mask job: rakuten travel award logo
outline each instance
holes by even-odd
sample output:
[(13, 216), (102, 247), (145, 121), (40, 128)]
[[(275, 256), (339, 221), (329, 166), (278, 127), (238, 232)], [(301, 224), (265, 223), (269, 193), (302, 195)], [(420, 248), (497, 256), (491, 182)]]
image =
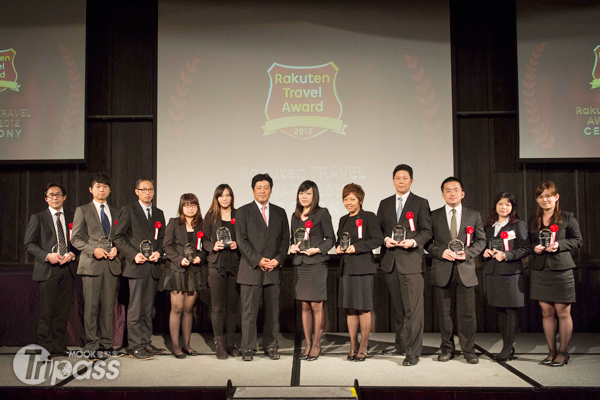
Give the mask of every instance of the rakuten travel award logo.
[(17, 52), (13, 49), (6, 50), (0, 51), (0, 92), (4, 91), (8, 89), (15, 91), (19, 91), (20, 86), (17, 82), (18, 75), (14, 63), (14, 59)]
[(270, 87), (265, 110), (266, 119), (263, 136), (272, 134), (278, 131), (298, 139), (308, 139), (319, 135), (329, 130), (335, 133), (345, 135), (344, 129), (348, 126), (343, 124), (342, 118), (342, 103), (338, 97), (335, 85), (338, 67), (331, 62), (326, 64), (317, 66), (287, 66), (275, 63), (269, 68)]
[(592, 89), (600, 88), (600, 66), (598, 65), (600, 62), (600, 45), (598, 45), (594, 50), (595, 57), (595, 61), (593, 70), (592, 74), (594, 79), (590, 84)]

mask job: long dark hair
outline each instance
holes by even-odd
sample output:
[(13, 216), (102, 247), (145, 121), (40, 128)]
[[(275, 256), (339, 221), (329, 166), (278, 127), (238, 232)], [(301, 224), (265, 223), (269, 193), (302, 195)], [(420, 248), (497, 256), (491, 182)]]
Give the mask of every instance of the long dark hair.
[(196, 226), (203, 221), (202, 213), (201, 212), (199, 202), (197, 196), (191, 193), (184, 193), (180, 198), (179, 204), (178, 211), (179, 220), (177, 221), (179, 225), (185, 225), (185, 216), (183, 210), (184, 206), (189, 204), (198, 206), (198, 210), (191, 223), (192, 227)]
[(214, 225), (221, 216), (221, 207), (218, 201), (218, 198), (221, 197), (225, 189), (229, 191), (231, 198), (231, 202), (230, 207), (232, 211), (234, 208), (234, 196), (233, 192), (231, 188), (228, 184), (221, 184), (216, 187), (213, 197), (213, 200), (209, 209), (207, 213), (212, 213), (212, 221)]
[(313, 192), (313, 198), (307, 215), (313, 214), (315, 212), (320, 208), (319, 203), (320, 197), (318, 188), (315, 182), (307, 180), (300, 184), (297, 192), (296, 201), (296, 208), (294, 214), (294, 218), (300, 219), (302, 215), (304, 207), (300, 204), (299, 199), (299, 194), (308, 190), (312, 188)]
[[(558, 194), (558, 190), (556, 184), (551, 181), (541, 183), (536, 189), (535, 197), (536, 199), (547, 189), (553, 197)], [(543, 225), (543, 209), (538, 205), (536, 213), (536, 217), (531, 227), (531, 231), (537, 231), (541, 229)], [(557, 200), (555, 204), (555, 208), (551, 219), (550, 224), (559, 224), (563, 222), (562, 214), (559, 205), (559, 200)]]
[(486, 228), (491, 226), (499, 220), (499, 215), (497, 212), (496, 207), (499, 201), (503, 199), (507, 199), (510, 203), (512, 207), (511, 213), (508, 216), (508, 218), (511, 223), (515, 223), (520, 219), (518, 214), (516, 201), (514, 195), (508, 192), (502, 192), (495, 196), (488, 218), (486, 222)]

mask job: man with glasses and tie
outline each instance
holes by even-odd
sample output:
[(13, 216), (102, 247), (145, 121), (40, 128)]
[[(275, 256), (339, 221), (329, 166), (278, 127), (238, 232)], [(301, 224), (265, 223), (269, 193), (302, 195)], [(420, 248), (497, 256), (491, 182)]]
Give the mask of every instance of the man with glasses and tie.
[(74, 217), (72, 235), (72, 245), (81, 251), (77, 273), (82, 276), (84, 300), (84, 328), (86, 339), (85, 350), (89, 351), (90, 359), (105, 359), (110, 356), (118, 356), (123, 355), (115, 351), (112, 345), (113, 333), (113, 311), (118, 281), (118, 277), (121, 273), (121, 263), (117, 255), (117, 249), (113, 244), (115, 226), (119, 218), (119, 209), (108, 205), (106, 201), (111, 191), (110, 178), (104, 174), (97, 174), (90, 179), (89, 190), (93, 197), (92, 202), (77, 208)]
[[(413, 169), (405, 164), (400, 164), (393, 170), (393, 182), (396, 193), (380, 202), (377, 215), (385, 238), (380, 252), (380, 268), (385, 271), (393, 312), (394, 310), (395, 345), (392, 349), (384, 350), (383, 354), (397, 355), (406, 354), (403, 366), (413, 366), (417, 364), (421, 355), (424, 323), (424, 295), (423, 264), (424, 246), (432, 238), (432, 228), (429, 204), (427, 200), (416, 195), (410, 191), (413, 180)], [(403, 227), (401, 237), (396, 237), (393, 232), (397, 226)]]
[(77, 266), (75, 261), (77, 250), (71, 246), (69, 227), (73, 220), (73, 212), (64, 210), (63, 204), (66, 199), (66, 191), (63, 186), (57, 183), (49, 183), (45, 191), (45, 200), (49, 205), (48, 209), (32, 215), (26, 230), (24, 242), (26, 251), (34, 257), (33, 280), (38, 282), (40, 309), (40, 317), (38, 322), (37, 331), (39, 345), (46, 349), (53, 356), (68, 356), (66, 331), (72, 298), (72, 285)]
[(475, 259), (486, 247), (486, 237), (479, 211), (462, 206), (462, 200), (465, 195), (461, 181), (453, 176), (444, 180), (441, 186), (442, 197), (447, 204), (431, 213), (434, 239), (426, 249), (433, 257), (431, 276), (431, 282), (434, 287), (441, 337), (442, 335), (441, 352), (437, 361), (446, 362), (454, 357), (453, 315), (451, 310), (455, 310), (457, 326), (456, 330), (464, 357), (469, 364), (477, 364), (478, 360), (474, 349), (476, 328), (475, 287), (478, 283), (475, 267)]
[(153, 181), (148, 178), (139, 178), (136, 183), (135, 192), (139, 200), (122, 208), (119, 221), (116, 227), (114, 239), (118, 250), (124, 257), (126, 262), (123, 271), (123, 276), (128, 278), (130, 295), (127, 316), (127, 327), (129, 356), (141, 360), (147, 360), (152, 359), (154, 355), (164, 354), (166, 349), (158, 348), (151, 344), (152, 326), (152, 312), (159, 279), (162, 271), (159, 261), (163, 252), (163, 243), (166, 225), (163, 211), (154, 206), (152, 202), (155, 193)]

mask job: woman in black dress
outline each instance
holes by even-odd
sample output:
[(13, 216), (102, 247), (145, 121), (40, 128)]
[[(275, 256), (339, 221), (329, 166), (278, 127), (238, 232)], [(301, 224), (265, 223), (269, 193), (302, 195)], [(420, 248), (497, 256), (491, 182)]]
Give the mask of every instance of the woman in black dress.
[[(572, 213), (561, 211), (559, 205), (559, 195), (556, 185), (552, 182), (544, 182), (536, 188), (536, 200), (538, 204), (536, 216), (531, 226), (530, 241), (534, 253), (529, 264), (531, 269), (531, 283), (530, 298), (538, 300), (542, 310), (543, 326), (549, 350), (549, 354), (541, 363), (545, 365), (560, 366), (567, 364), (569, 359), (568, 348), (573, 329), (573, 324), (571, 316), (571, 304), (575, 302), (575, 288), (573, 270), (575, 264), (569, 251), (581, 247), (583, 242), (577, 221)], [(560, 346), (557, 353), (556, 344), (556, 316), (559, 324)], [(550, 236), (549, 243), (541, 243), (540, 234), (542, 230)]]
[(524, 283), (522, 259), (530, 254), (527, 226), (518, 216), (516, 202), (514, 196), (509, 193), (500, 193), (496, 197), (486, 224), (486, 233), (488, 248), (483, 252), (483, 257), (486, 261), (484, 270), (488, 303), (498, 310), (500, 330), (503, 342), (503, 347), (500, 353), (496, 355), (496, 361), (506, 361), (512, 359), (514, 352), (514, 342), (516, 338), (518, 327), (518, 307), (524, 307)]
[[(331, 217), (327, 209), (319, 206), (319, 193), (317, 185), (308, 179), (298, 187), (296, 209), (291, 219), (291, 251), (293, 257), (295, 289), (295, 298), (302, 301), (302, 319), (306, 343), (306, 350), (300, 358), (304, 360), (312, 361), (317, 359), (321, 350), (320, 340), (323, 332), (324, 320), (323, 301), (327, 300), (327, 269), (328, 251), (333, 247), (335, 240)], [(314, 341), (312, 340), (313, 322), (314, 316)], [(308, 240), (300, 245), (300, 240)]]
[[(239, 297), (239, 286), (236, 281), (239, 262), (239, 254), (235, 240), (235, 220), (234, 195), (230, 186), (226, 184), (220, 184), (215, 190), (212, 203), (205, 219), (205, 236), (203, 240), (203, 245), (208, 254), (208, 281), (211, 297), (211, 318), (216, 346), (216, 355), (218, 359), (227, 359), (229, 355), (236, 357), (242, 355), (235, 346), (237, 321), (237, 308)], [(231, 241), (227, 244), (217, 238), (217, 231), (221, 228), (226, 228), (229, 232)], [(222, 336), (225, 329), (226, 337)]]
[[(346, 309), (347, 313), (347, 323), (350, 335), (351, 349), (347, 359), (353, 361), (365, 361), (368, 353), (368, 340), (371, 329), (373, 302), (373, 282), (377, 267), (372, 250), (381, 246), (383, 238), (379, 222), (375, 214), (361, 209), (365, 194), (361, 186), (351, 183), (344, 187), (342, 196), (345, 208), (350, 212), (340, 219), (337, 236), (336, 253), (342, 255), (340, 261), (340, 274), (338, 300), (338, 307)], [(350, 246), (343, 251), (344, 238), (350, 236)], [(358, 343), (358, 334), (359, 324), (361, 332), (361, 341)]]
[[(173, 345), (173, 355), (177, 358), (184, 358), (188, 355), (193, 356), (199, 355), (190, 345), (193, 318), (192, 311), (198, 289), (206, 284), (202, 275), (201, 264), (205, 259), (205, 254), (202, 249), (201, 240), (203, 236), (203, 221), (199, 205), (198, 199), (194, 194), (186, 193), (181, 196), (178, 211), (178, 217), (170, 219), (165, 231), (164, 246), (165, 252), (168, 258), (167, 267), (163, 272), (159, 286), (163, 290), (170, 290), (171, 310), (169, 320), (170, 335)], [(180, 325), (183, 336), (183, 345), (179, 343)], [(188, 260), (186, 252), (191, 252), (192, 262)]]

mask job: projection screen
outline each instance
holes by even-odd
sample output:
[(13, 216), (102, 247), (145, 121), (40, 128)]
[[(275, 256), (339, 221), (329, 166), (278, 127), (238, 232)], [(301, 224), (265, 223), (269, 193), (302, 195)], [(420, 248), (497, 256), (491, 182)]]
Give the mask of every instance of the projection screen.
[(170, 1), (160, 1), (159, 6), (158, 69), (158, 164), (157, 199), (167, 216), (175, 216), (180, 194), (194, 192), (200, 199), (202, 213), (206, 212), (217, 184), (228, 183), (233, 187), (236, 208), (253, 200), (251, 182), (254, 174), (268, 172), (274, 179), (272, 202), (285, 208), (289, 216), (294, 211), (298, 184), (307, 179), (315, 181), (320, 189), (321, 205), (330, 209), (335, 228), (341, 215), (346, 214), (341, 197), (343, 186), (351, 182), (360, 184), (366, 192), (364, 209), (376, 212), (380, 200), (393, 194), (392, 173), (396, 164), (405, 163), (414, 168), (413, 192), (430, 200), (432, 208), (443, 205), (439, 185), (443, 179), (453, 174), (451, 80), (448, 3), (433, 1), (382, 6), (350, 4), (346, 2), (316, 4), (311, 2), (281, 3), (256, 2), (233, 5)]

